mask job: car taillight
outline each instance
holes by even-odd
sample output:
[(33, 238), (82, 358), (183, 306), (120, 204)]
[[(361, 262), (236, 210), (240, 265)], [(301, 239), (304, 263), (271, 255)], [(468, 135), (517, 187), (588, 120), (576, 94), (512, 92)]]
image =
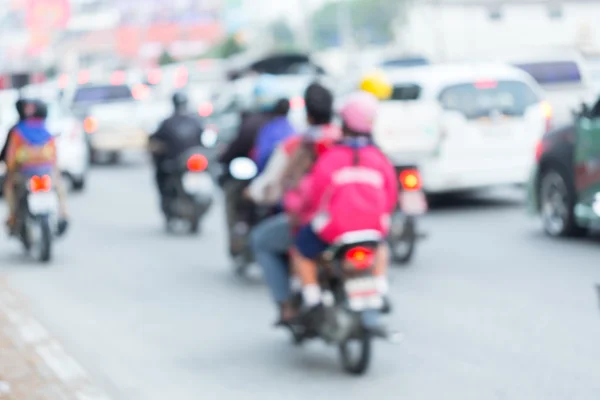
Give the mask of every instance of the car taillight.
[(475, 88), (481, 90), (489, 89), (493, 89), (497, 88), (498, 84), (498, 82), (496, 81), (479, 81), (474, 83)]
[(552, 124), (553, 112), (553, 108), (548, 102), (544, 101), (541, 104), (542, 112), (544, 116), (545, 120), (545, 131), (548, 132), (550, 131)]
[(406, 191), (416, 191), (421, 190), (422, 186), (421, 177), (419, 171), (415, 169), (408, 169), (400, 172), (399, 176), (399, 180), (403, 190)]
[(346, 252), (345, 257), (346, 262), (350, 264), (355, 268), (361, 270), (367, 269), (374, 265), (375, 253), (373, 249), (368, 248), (360, 246), (352, 248)]
[(97, 120), (92, 117), (88, 117), (84, 120), (83, 125), (84, 131), (89, 134), (93, 133), (97, 130), (98, 126)]
[(110, 81), (111, 85), (121, 85), (125, 83), (127, 77), (125, 71), (118, 70), (120, 71), (114, 71), (111, 76)]
[(146, 98), (149, 94), (150, 90), (147, 85), (141, 84), (137, 84), (131, 89), (132, 97), (136, 100), (142, 100)]
[(83, 70), (79, 72), (77, 81), (79, 85), (83, 85), (88, 83), (90, 79), (91, 74), (89, 70)]
[(187, 161), (187, 168), (189, 171), (196, 172), (201, 172), (205, 170), (208, 166), (208, 161), (206, 157), (200, 154), (197, 154), (190, 156)]
[(210, 102), (203, 102), (198, 108), (198, 114), (202, 117), (208, 117), (212, 114), (214, 109), (212, 103)]
[(29, 185), (30, 191), (34, 193), (43, 192), (49, 192), (52, 187), (52, 181), (49, 175), (44, 175), (42, 176), (33, 176), (29, 181)]
[(537, 144), (536, 143), (535, 154), (535, 158), (537, 162), (539, 162), (543, 154), (544, 150), (544, 145), (543, 140), (539, 140)]

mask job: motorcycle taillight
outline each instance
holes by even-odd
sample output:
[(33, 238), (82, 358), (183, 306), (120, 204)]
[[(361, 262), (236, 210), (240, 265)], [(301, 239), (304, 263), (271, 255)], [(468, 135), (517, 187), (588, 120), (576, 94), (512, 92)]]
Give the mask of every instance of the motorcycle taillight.
[(401, 186), (404, 191), (417, 191), (421, 190), (422, 186), (421, 177), (419, 171), (415, 169), (408, 169), (400, 172), (399, 179)]
[(43, 192), (49, 192), (52, 187), (52, 181), (50, 175), (44, 175), (42, 176), (33, 176), (29, 181), (29, 185), (30, 191), (34, 193)]
[(366, 248), (368, 247), (359, 246), (358, 247), (354, 247), (347, 251), (345, 255), (345, 260), (347, 264), (352, 265), (355, 269), (360, 270), (364, 270), (369, 268), (373, 266), (375, 258), (375, 253), (374, 249)]
[(187, 169), (192, 172), (201, 172), (207, 169), (208, 165), (208, 161), (206, 157), (200, 154), (197, 154), (190, 156), (188, 160), (187, 161)]

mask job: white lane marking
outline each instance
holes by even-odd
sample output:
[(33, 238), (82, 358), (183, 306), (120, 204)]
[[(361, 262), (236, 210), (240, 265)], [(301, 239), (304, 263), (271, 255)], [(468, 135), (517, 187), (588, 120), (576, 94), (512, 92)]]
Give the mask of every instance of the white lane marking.
[(99, 391), (94, 389), (86, 389), (88, 390), (78, 392), (76, 395), (77, 400), (111, 400)]
[(7, 395), (11, 393), (11, 389), (10, 384), (6, 383), (8, 382), (0, 381), (0, 395)]
[(42, 358), (49, 367), (53, 370), (60, 380), (67, 383), (76, 379), (85, 378), (87, 375), (83, 369), (75, 360), (68, 356), (60, 344), (53, 340), (50, 344), (36, 346), (36, 351)]
[[(67, 388), (72, 390), (77, 400), (112, 400), (92, 383), (90, 376), (80, 364), (67, 354), (65, 350), (57, 340), (53, 339), (47, 329), (37, 320), (21, 312), (26, 309), (16, 295), (2, 287), (0, 291), (0, 311), (4, 313), (14, 329), (24, 342), (30, 345), (46, 365)], [(11, 388), (8, 382), (0, 381), (0, 397), (11, 393)], [(0, 282), (1, 287), (6, 285)]]
[(29, 318), (25, 323), (18, 328), (21, 334), (23, 339), (27, 342), (32, 344), (41, 342), (45, 340), (49, 339), (49, 333), (40, 323), (33, 319)]

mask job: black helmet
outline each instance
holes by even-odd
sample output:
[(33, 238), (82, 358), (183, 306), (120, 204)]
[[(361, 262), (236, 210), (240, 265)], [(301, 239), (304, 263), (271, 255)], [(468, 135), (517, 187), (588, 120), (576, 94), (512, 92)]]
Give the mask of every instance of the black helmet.
[(39, 100), (34, 100), (33, 103), (35, 107), (35, 110), (32, 116), (34, 118), (46, 119), (48, 114), (48, 108), (46, 104), (43, 101)]
[(27, 104), (28, 100), (24, 98), (20, 98), (16, 101), (15, 106), (16, 110), (19, 116), (19, 119), (22, 120), (26, 118), (25, 109), (25, 105)]
[(317, 125), (329, 123), (333, 116), (333, 104), (334, 100), (333, 95), (327, 88), (317, 82), (315, 82), (308, 86), (305, 92), (304, 97), (305, 105), (307, 114), (313, 121)]
[(179, 108), (184, 107), (188, 104), (188, 96), (183, 92), (178, 91), (173, 94), (172, 99), (173, 104), (175, 108)]

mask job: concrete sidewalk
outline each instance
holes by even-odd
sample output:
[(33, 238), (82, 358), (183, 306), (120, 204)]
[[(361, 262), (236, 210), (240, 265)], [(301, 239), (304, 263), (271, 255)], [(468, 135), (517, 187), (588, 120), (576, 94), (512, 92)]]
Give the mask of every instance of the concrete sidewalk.
[(110, 400), (102, 392), (94, 386), (85, 370), (72, 358), (67, 354), (62, 346), (30, 313), (23, 298), (10, 289), (5, 279), (0, 279), (0, 400)]

